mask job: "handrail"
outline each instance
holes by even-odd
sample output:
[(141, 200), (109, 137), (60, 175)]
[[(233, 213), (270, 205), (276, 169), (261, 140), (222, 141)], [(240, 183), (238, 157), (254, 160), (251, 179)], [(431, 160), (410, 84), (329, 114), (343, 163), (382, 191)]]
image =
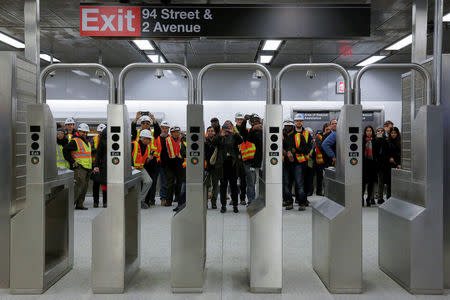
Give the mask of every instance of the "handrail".
[(125, 79), (129, 72), (136, 69), (164, 69), (179, 70), (183, 72), (187, 75), (189, 81), (188, 94), (188, 104), (194, 104), (194, 83), (193, 76), (189, 69), (184, 66), (180, 64), (170, 63), (133, 63), (126, 66), (120, 73), (118, 83), (118, 89), (117, 104), (124, 104), (125, 101), (124, 84)]
[(56, 70), (63, 69), (70, 69), (74, 70), (83, 69), (98, 69), (103, 71), (106, 75), (109, 81), (109, 91), (108, 98), (110, 104), (114, 104), (115, 100), (115, 84), (114, 77), (111, 71), (103, 65), (95, 63), (55, 63), (57, 64), (52, 64), (46, 67), (41, 73), (39, 79), (39, 83), (38, 83), (40, 87), (39, 92), (39, 98), (37, 99), (37, 103), (40, 104), (46, 103), (46, 99), (45, 84), (47, 78), (50, 73)]
[(204, 76), (207, 72), (211, 70), (224, 69), (228, 70), (233, 69), (248, 69), (252, 70), (255, 69), (261, 71), (265, 76), (267, 80), (267, 95), (266, 104), (273, 104), (272, 85), (272, 78), (270, 73), (267, 68), (260, 64), (256, 63), (214, 63), (206, 66), (199, 72), (197, 79), (197, 89), (196, 104), (203, 104), (203, 91), (202, 89), (203, 85), (202, 81)]
[(275, 80), (275, 100), (274, 100), (276, 104), (281, 104), (281, 80), (284, 74), (290, 71), (295, 70), (319, 70), (323, 69), (332, 70), (336, 70), (343, 76), (345, 84), (344, 103), (347, 104), (351, 104), (351, 78), (347, 70), (346, 70), (341, 66), (337, 64), (333, 63), (299, 63), (295, 64), (290, 64), (284, 67), (278, 74)]
[[(414, 63), (399, 63), (397, 64), (371, 64), (364, 67), (357, 72), (354, 78), (354, 104), (361, 104), (361, 93), (360, 84), (362, 76), (365, 73), (369, 70), (376, 69), (411, 69), (416, 71), (421, 74), (425, 81), (426, 95), (426, 101), (427, 105), (432, 105), (432, 84), (431, 77), (428, 71), (422, 66), (418, 64)], [(440, 101), (437, 101), (436, 105), (440, 105)], [(412, 104), (415, 105), (415, 103)]]

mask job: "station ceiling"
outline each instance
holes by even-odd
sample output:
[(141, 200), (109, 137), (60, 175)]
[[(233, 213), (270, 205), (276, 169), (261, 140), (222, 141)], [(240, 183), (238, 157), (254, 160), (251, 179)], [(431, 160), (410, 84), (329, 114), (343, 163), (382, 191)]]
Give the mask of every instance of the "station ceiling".
[[(279, 67), (292, 63), (317, 62), (335, 62), (347, 67), (352, 67), (359, 62), (385, 48), (405, 36), (411, 33), (411, 19), (412, 0), (382, 0), (364, 1), (349, 0), (338, 2), (355, 4), (372, 3), (371, 20), (371, 36), (355, 40), (305, 39), (285, 40), (270, 66)], [(79, 36), (79, 2), (75, 0), (41, 0), (41, 51), (52, 54), (63, 62), (98, 62), (100, 52), (104, 64), (110, 67), (121, 67), (133, 62), (144, 62), (148, 61), (144, 54), (126, 40), (109, 40)], [(207, 64), (217, 62), (254, 62), (263, 40), (197, 40), (154, 40), (155, 44), (169, 62), (183, 63), (186, 56), (188, 67), (201, 67)], [(18, 39), (23, 41), (24, 14), (23, 14), (24, 0), (0, 0), (0, 30)], [(172, 4), (282, 4), (335, 3), (335, 1), (306, 0), (276, 1), (193, 0), (189, 1), (173, 0)], [(382, 62), (409, 62), (411, 49), (407, 47), (385, 58)], [(433, 1), (429, 0), (429, 15), (430, 33), (433, 17)], [(129, 2), (158, 4), (162, 2), (152, 0), (136, 1)], [(342, 55), (343, 46), (351, 48), (351, 55)], [(15, 50), (0, 42), (0, 50)], [(445, 12), (450, 11), (450, 1), (445, 1)], [(119, 0), (112, 1), (80, 1), (85, 2), (119, 2)]]

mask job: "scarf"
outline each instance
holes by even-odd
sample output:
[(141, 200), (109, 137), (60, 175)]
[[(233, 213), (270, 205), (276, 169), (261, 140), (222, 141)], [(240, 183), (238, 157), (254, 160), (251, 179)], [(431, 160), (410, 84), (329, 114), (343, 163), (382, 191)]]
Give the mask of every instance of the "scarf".
[(372, 138), (370, 137), (366, 137), (365, 140), (366, 144), (365, 148), (364, 157), (370, 160), (373, 160), (373, 153), (372, 142)]

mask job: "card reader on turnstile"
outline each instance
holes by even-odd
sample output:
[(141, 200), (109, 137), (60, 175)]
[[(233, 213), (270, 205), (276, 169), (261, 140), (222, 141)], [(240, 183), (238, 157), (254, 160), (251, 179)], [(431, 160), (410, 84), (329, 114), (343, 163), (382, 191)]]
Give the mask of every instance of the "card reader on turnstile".
[(42, 293), (73, 268), (74, 255), (74, 223), (73, 219), (74, 179), (73, 171), (56, 167), (56, 124), (47, 104), (32, 104), (27, 107), (28, 112), (27, 117), (26, 154), (26, 202), (24, 208), (16, 213), (11, 220), (11, 252), (10, 275), (10, 292), (14, 294), (37, 294)]

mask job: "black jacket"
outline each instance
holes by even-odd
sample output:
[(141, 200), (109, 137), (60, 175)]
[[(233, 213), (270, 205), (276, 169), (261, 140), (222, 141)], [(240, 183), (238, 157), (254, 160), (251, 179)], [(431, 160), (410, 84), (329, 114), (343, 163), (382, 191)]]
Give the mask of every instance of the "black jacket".
[(235, 168), (236, 163), (240, 160), (240, 152), (238, 147), (243, 141), (242, 137), (236, 133), (228, 134), (224, 136), (219, 136), (219, 143), (218, 158), (216, 162), (216, 169), (223, 165), (224, 160), (231, 161), (231, 165)]
[(219, 144), (219, 138), (217, 135), (211, 138), (206, 137), (205, 140), (205, 160), (207, 161), (207, 165), (206, 170), (209, 171), (213, 169), (217, 166), (217, 160), (218, 156), (216, 159), (216, 162), (214, 166), (210, 164), (210, 160), (217, 146), (218, 148)]
[(245, 129), (244, 134), (244, 140), (254, 144), (256, 149), (254, 158), (250, 160), (244, 161), (245, 165), (248, 165), (254, 168), (261, 168), (263, 157), (263, 135), (262, 130), (257, 130), (251, 129), (247, 132)]
[[(290, 149), (294, 156), (294, 161), (295, 165), (300, 164), (296, 158), (296, 155), (299, 154), (308, 155), (310, 151), (312, 148), (312, 140), (309, 136), (307, 143), (303, 135), (304, 128), (303, 127), (301, 132), (296, 132), (294, 129), (294, 133), (291, 135), (286, 137), (283, 142), (286, 143), (285, 147), (287, 148), (285, 149)], [(298, 149), (296, 146), (295, 140), (295, 136), (297, 133), (301, 133), (301, 139), (300, 146)]]
[(286, 153), (291, 150), (292, 150), (289, 140), (295, 133), (293, 130), (289, 135), (284, 129), (283, 131), (283, 139), (282, 143), (283, 151), (283, 155), (284, 159), (283, 164), (285, 166), (293, 166), (295, 163), (295, 153), (294, 156), (294, 162), (290, 162), (288, 157)]
[(99, 180), (99, 183), (105, 185), (107, 184), (107, 129), (105, 129), (100, 133), (99, 138), (99, 142), (97, 150), (96, 157), (95, 161), (93, 165), (93, 168), (98, 167), (100, 171), (98, 177), (97, 175), (97, 180)]
[[(169, 158), (166, 142), (166, 139), (169, 137), (164, 137), (160, 136), (161, 142), (161, 163), (163, 167), (176, 168), (181, 168), (182, 166), (183, 159), (179, 157), (171, 158)], [(181, 151), (181, 147), (183, 143), (181, 143), (180, 149)]]
[(388, 142), (389, 148), (389, 158), (393, 158), (395, 162), (394, 163), (390, 163), (390, 167), (393, 168), (397, 168), (398, 165), (401, 165), (401, 143), (399, 139), (397, 138), (395, 139), (389, 138)]

